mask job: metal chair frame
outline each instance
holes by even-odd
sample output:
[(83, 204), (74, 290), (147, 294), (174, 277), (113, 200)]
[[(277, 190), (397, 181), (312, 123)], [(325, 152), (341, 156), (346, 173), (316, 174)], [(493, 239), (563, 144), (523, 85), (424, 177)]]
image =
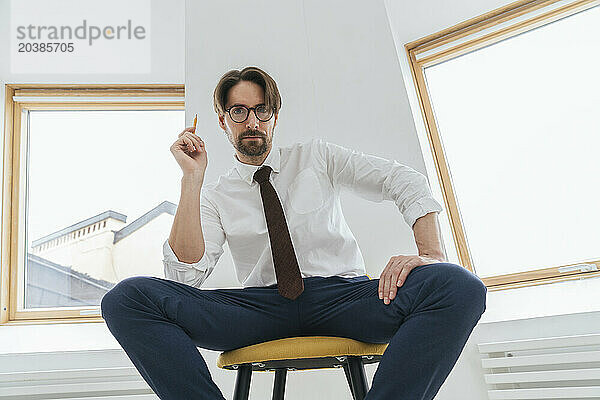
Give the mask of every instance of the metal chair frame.
[(275, 371), (275, 373), (272, 396), (272, 400), (284, 400), (287, 372), (297, 370), (309, 369), (338, 368), (343, 367), (347, 382), (351, 393), (354, 400), (363, 400), (369, 388), (365, 372), (364, 365), (377, 362), (381, 359), (381, 355), (365, 355), (361, 356), (350, 355), (344, 356), (282, 360), (276, 360), (254, 363), (230, 365), (222, 368), (227, 369), (237, 370), (233, 400), (248, 400), (250, 388), (252, 371)]

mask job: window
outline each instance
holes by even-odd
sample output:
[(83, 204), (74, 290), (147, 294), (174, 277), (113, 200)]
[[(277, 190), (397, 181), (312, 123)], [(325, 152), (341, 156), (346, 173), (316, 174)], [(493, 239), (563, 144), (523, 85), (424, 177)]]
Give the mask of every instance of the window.
[(99, 307), (102, 296), (117, 283), (127, 277), (142, 275), (164, 277), (161, 245), (170, 228), (178, 199), (168, 199), (178, 188), (181, 171), (168, 149), (185, 125), (183, 85), (113, 85), (103, 86), (59, 85), (55, 86), (25, 85), (6, 85), (7, 134), (4, 159), (11, 160), (4, 168), (3, 225), (3, 264), (9, 271), (3, 274), (2, 288), (8, 288), (8, 296), (3, 296), (3, 324), (39, 323), (44, 321), (61, 322), (102, 321)]
[(600, 146), (600, 125), (598, 117), (600, 106), (600, 7), (597, 1), (520, 1), (442, 32), (406, 45), (407, 52), (450, 221), (450, 236), (460, 263), (476, 273), (491, 290), (496, 290), (598, 276), (600, 265), (600, 210), (597, 206), (600, 190), (597, 183), (600, 172), (597, 150)]

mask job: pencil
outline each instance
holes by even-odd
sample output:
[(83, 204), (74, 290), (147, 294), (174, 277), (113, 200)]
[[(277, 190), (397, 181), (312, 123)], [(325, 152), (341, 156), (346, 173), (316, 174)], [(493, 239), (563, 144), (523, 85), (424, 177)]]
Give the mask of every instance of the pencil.
[(194, 130), (193, 132), (195, 135), (196, 131), (195, 133), (197, 122), (197, 113), (196, 113), (194, 118), (193, 125)]

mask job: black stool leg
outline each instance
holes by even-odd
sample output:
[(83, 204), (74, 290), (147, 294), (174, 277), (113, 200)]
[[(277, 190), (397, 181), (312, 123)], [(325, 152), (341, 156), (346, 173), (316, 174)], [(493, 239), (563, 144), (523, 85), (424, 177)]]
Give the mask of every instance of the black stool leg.
[(251, 377), (252, 371), (252, 367), (249, 363), (248, 365), (241, 365), (238, 367), (233, 398), (233, 400), (248, 400), (250, 387)]
[(344, 363), (343, 366), (344, 371), (352, 396), (353, 399), (356, 400), (356, 395), (355, 395), (352, 383), (349, 367), (348, 363)]
[(364, 367), (361, 356), (348, 356), (348, 361), (353, 390), (355, 396), (355, 400), (363, 400), (366, 395), (368, 388)]
[(273, 390), (272, 400), (284, 400), (285, 389), (286, 381), (287, 368), (280, 369), (276, 369)]

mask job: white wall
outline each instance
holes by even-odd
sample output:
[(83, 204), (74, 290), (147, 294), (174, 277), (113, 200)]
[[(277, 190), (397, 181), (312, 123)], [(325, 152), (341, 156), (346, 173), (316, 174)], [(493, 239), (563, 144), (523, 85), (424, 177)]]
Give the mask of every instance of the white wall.
[[(346, 2), (336, 1), (323, 3), (307, 0), (302, 2), (187, 2), (186, 55), (185, 71), (187, 122), (196, 111), (200, 116), (199, 128), (206, 141), (209, 154), (208, 181), (230, 167), (233, 149), (218, 128), (216, 117), (212, 110), (212, 91), (221, 74), (230, 69), (254, 64), (264, 67), (278, 82), (284, 100), (275, 139), (281, 145), (317, 136), (370, 153), (400, 161), (424, 173), (430, 171), (429, 160), (421, 154), (427, 151), (420, 129), (418, 108), (414, 107), (413, 88), (402, 80), (408, 78), (405, 59), (394, 52), (405, 43), (505, 4), (500, 1), (483, 0), (446, 3), (440, 0), (425, 2)], [(530, 305), (547, 289), (541, 286), (522, 290), (489, 293), (487, 310), (481, 323), (476, 327), (457, 364), (436, 398), (475, 400), (487, 398), (476, 343), (497, 340), (591, 333), (598, 322), (598, 312), (501, 322), (484, 322), (488, 314), (499, 320), (509, 318), (505, 312), (519, 313), (519, 318), (570, 311), (555, 305), (544, 312)], [(153, 0), (152, 73), (145, 75), (15, 75), (8, 72), (7, 58), (0, 57), (0, 82), (77, 83), (184, 82), (184, 2)], [(405, 225), (396, 207), (390, 203), (374, 204), (348, 195), (343, 198), (344, 210), (362, 248), (369, 274), (377, 275), (392, 254), (412, 254), (416, 250), (410, 229)], [(0, 353), (37, 351), (120, 348), (103, 323), (0, 327)], [(308, 371), (288, 374), (288, 399), (304, 398), (348, 398), (343, 373), (339, 371)], [(213, 377), (226, 396), (231, 397), (235, 374), (215, 368), (216, 353), (202, 350)], [(218, 269), (208, 281), (206, 286), (229, 285), (236, 280), (227, 251)], [(0, 0), (0, 54), (7, 55), (9, 6), (7, 0)], [(253, 377), (252, 398), (265, 398), (271, 390), (272, 374), (259, 374)], [(226, 40), (237, 32), (247, 41), (246, 47), (232, 51)], [(351, 118), (343, 118), (345, 109), (361, 103), (371, 119), (354, 112)], [(367, 366), (367, 375), (370, 383), (376, 366)], [(374, 227), (380, 233), (376, 241), (369, 240)], [(430, 182), (435, 190), (435, 173), (428, 172)], [(258, 47), (251, 46), (247, 39), (257, 37)], [(240, 13), (231, 13), (232, 4), (241, 7)], [(501, 301), (504, 295), (511, 295), (510, 303)], [(313, 388), (326, 391), (319, 397)], [(541, 297), (547, 304), (552, 299)]]

